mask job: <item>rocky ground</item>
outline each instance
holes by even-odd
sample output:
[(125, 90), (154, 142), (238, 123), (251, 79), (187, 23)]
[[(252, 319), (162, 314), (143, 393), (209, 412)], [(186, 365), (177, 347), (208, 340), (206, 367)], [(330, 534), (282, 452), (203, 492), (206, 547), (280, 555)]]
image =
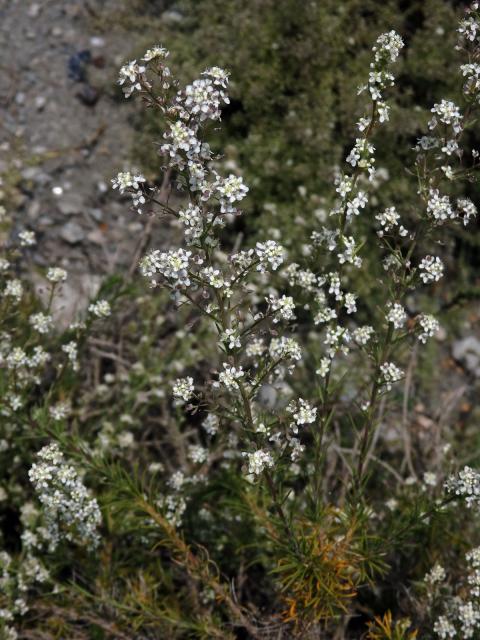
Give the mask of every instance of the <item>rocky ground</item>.
[(3, 205), (15, 218), (14, 234), (26, 228), (37, 232), (38, 245), (32, 256), (32, 273), (40, 267), (54, 264), (66, 268), (71, 275), (64, 294), (69, 298), (63, 305), (70, 313), (83, 306), (104, 275), (130, 266), (143, 225), (129, 210), (128, 202), (120, 200), (110, 188), (110, 178), (128, 164), (133, 133), (130, 121), (136, 107), (132, 102), (124, 100), (116, 82), (119, 67), (131, 53), (131, 44), (119, 26), (98, 30), (90, 8), (101, 4), (102, 11), (116, 8), (112, 0), (89, 4), (83, 0), (42, 0), (36, 3), (25, 0), (0, 0), (0, 46), (3, 52), (0, 68), (0, 175), (3, 185)]

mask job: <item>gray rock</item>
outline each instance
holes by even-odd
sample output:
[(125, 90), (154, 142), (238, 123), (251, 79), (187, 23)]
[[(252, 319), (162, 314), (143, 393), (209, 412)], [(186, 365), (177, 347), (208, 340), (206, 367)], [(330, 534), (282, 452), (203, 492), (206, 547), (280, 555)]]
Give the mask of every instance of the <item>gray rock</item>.
[(98, 208), (91, 208), (88, 213), (92, 216), (91, 217), (94, 219), (98, 222), (101, 222), (103, 219), (103, 213), (102, 209)]
[(98, 245), (101, 245), (105, 243), (105, 236), (100, 229), (96, 229), (88, 233), (87, 239), (91, 242)]
[(85, 239), (85, 234), (81, 226), (74, 222), (69, 222), (63, 226), (60, 232), (60, 237), (70, 244), (75, 244), (80, 242)]
[(38, 111), (42, 111), (46, 105), (47, 101), (45, 96), (40, 95), (35, 98), (35, 106)]
[(256, 399), (259, 404), (268, 409), (273, 409), (276, 405), (278, 394), (276, 390), (272, 385), (268, 384), (263, 384), (260, 388)]
[(27, 15), (31, 18), (36, 18), (40, 15), (41, 8), (40, 4), (36, 3), (32, 3), (28, 9)]
[(74, 215), (80, 213), (84, 210), (84, 204), (82, 196), (80, 194), (72, 192), (73, 193), (65, 193), (58, 201), (57, 205), (62, 214), (67, 215)]
[(468, 336), (468, 337), (455, 341), (452, 348), (453, 357), (459, 362), (472, 374), (476, 377), (480, 377), (480, 340), (473, 336)]
[(28, 206), (27, 213), (28, 217), (33, 220), (37, 219), (39, 215), (41, 207), (40, 203), (38, 200), (34, 199)]
[(40, 168), (39, 166), (30, 166), (22, 170), (21, 174), (23, 179), (28, 182), (34, 182), (39, 185), (43, 186), (51, 182), (51, 176)]
[(30, 166), (22, 170), (21, 174), (23, 179), (28, 181), (31, 180), (35, 180), (35, 179), (41, 171), (41, 169), (37, 166)]

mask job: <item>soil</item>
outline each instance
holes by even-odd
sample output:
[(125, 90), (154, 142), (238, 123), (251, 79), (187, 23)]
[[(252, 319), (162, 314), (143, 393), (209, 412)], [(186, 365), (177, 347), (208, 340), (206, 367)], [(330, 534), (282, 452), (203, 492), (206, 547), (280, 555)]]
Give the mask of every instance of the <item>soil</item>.
[[(38, 2), (23, 0), (0, 0), (0, 46), (4, 54), (0, 69), (0, 178), (3, 183), (3, 204), (15, 222), (11, 234), (29, 228), (37, 233), (38, 246), (31, 253), (33, 275), (48, 265), (63, 266), (70, 274), (64, 306), (70, 316), (75, 309), (82, 308), (105, 275), (130, 268), (144, 223), (130, 210), (128, 201), (121, 199), (110, 187), (110, 180), (118, 171), (128, 167), (134, 131), (131, 122), (138, 104), (124, 98), (116, 82), (119, 67), (128, 59), (132, 45), (119, 25), (97, 31), (86, 0), (42, 0)], [(114, 0), (102, 0), (101, 12), (116, 11)]]

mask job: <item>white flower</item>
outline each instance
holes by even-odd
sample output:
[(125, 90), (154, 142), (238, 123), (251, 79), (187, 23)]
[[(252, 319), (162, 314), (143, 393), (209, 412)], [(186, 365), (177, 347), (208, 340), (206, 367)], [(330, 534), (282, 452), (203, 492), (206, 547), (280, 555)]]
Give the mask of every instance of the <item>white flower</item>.
[(212, 79), (214, 84), (219, 85), (226, 88), (228, 82), (228, 78), (230, 74), (226, 71), (218, 67), (214, 66), (206, 70), (202, 74)]
[(246, 355), (249, 357), (254, 357), (256, 358), (261, 356), (265, 351), (265, 344), (263, 339), (256, 337), (249, 342), (246, 347)]
[(367, 344), (371, 337), (375, 333), (373, 327), (366, 325), (365, 326), (359, 327), (353, 330), (352, 335), (353, 340), (359, 344), (363, 346)]
[(90, 313), (99, 318), (107, 318), (111, 313), (111, 308), (109, 302), (105, 300), (99, 300), (89, 305), (88, 309)]
[(423, 475), (423, 480), (425, 485), (428, 486), (435, 487), (437, 484), (437, 476), (435, 473), (431, 472), (425, 472)]
[(244, 454), (248, 459), (248, 471), (250, 474), (259, 475), (265, 468), (269, 468), (273, 467), (274, 463), (273, 459), (270, 453), (266, 451), (262, 450), (257, 450), (256, 452)]
[(7, 281), (3, 294), (12, 298), (16, 301), (19, 302), (23, 294), (23, 286), (20, 280), (16, 279), (11, 280)]
[(184, 119), (188, 119), (193, 116), (201, 121), (207, 119), (218, 120), (220, 117), (220, 107), (222, 103), (229, 104), (229, 99), (225, 92), (220, 88), (226, 84), (226, 76), (221, 77), (221, 73), (210, 70), (206, 70), (207, 77), (194, 80), (192, 84), (186, 86), (184, 93), (177, 96), (178, 103), (184, 108), (185, 112)]
[(362, 260), (356, 253), (358, 249), (357, 249), (355, 241), (353, 237), (342, 236), (341, 240), (343, 244), (345, 249), (342, 253), (338, 253), (337, 256), (340, 264), (348, 263), (358, 268), (360, 268), (362, 264)]
[(22, 247), (34, 246), (36, 243), (35, 233), (31, 231), (25, 230), (19, 233), (20, 243)]
[(113, 189), (119, 189), (120, 194), (129, 193), (132, 199), (133, 204), (139, 213), (141, 213), (141, 207), (146, 201), (142, 186), (146, 181), (142, 175), (133, 175), (130, 171), (118, 173), (116, 177), (111, 181)]
[(444, 265), (440, 258), (431, 256), (429, 255), (422, 259), (419, 266), (420, 270), (421, 270), (420, 277), (424, 283), (428, 283), (434, 281), (438, 281), (442, 278), (444, 269)]
[[(355, 215), (359, 215), (361, 209), (365, 208), (368, 201), (367, 195), (363, 191), (359, 191), (355, 197), (351, 201), (347, 202), (346, 208), (347, 218), (349, 220)], [(373, 152), (373, 147), (371, 147), (370, 151)]]
[(464, 225), (468, 224), (471, 218), (475, 218), (477, 214), (477, 208), (471, 200), (467, 198), (458, 198), (457, 201), (457, 206), (460, 212), (463, 213), (463, 221)]
[(317, 415), (317, 409), (300, 397), (297, 401), (293, 401), (287, 406), (287, 411), (292, 414), (294, 422), (292, 429), (294, 433), (298, 433), (298, 426), (314, 423)]
[[(137, 64), (136, 60), (134, 60), (121, 67), (119, 74), (118, 84), (121, 85), (125, 96), (127, 99), (136, 90), (140, 91), (142, 87), (140, 80), (145, 71), (145, 67), (141, 65)], [(126, 81), (131, 84), (125, 86)]]
[(193, 397), (194, 393), (194, 385), (192, 377), (187, 377), (185, 378), (180, 378), (175, 381), (173, 385), (173, 396), (182, 404), (187, 402)]
[(231, 391), (237, 389), (238, 385), (237, 382), (243, 378), (245, 374), (241, 366), (237, 368), (229, 365), (227, 363), (223, 363), (224, 370), (219, 373), (219, 382), (214, 384), (215, 387), (218, 387), (220, 383), (224, 385), (227, 389)]
[(190, 203), (187, 208), (179, 211), (178, 214), (179, 219), (184, 226), (185, 236), (186, 241), (190, 244), (199, 239), (203, 231), (203, 223), (202, 212), (199, 206), (195, 206)]
[(345, 175), (338, 179), (336, 190), (340, 195), (343, 199), (352, 189), (353, 185), (353, 181), (351, 176)]
[(247, 186), (243, 182), (242, 177), (231, 174), (226, 178), (222, 178), (218, 176), (213, 186), (220, 203), (221, 213), (232, 213), (236, 212), (236, 208), (232, 206), (234, 202), (241, 201), (247, 194), (249, 190)]
[[(480, 28), (480, 26), (474, 16), (469, 16), (462, 20), (461, 20), (458, 28), (458, 32), (469, 41), (474, 42), (477, 36), (477, 32)], [(473, 9), (478, 9), (478, 4), (474, 3), (472, 6)]]
[(474, 505), (476, 506), (480, 506), (480, 474), (466, 465), (457, 475), (451, 475), (445, 483), (445, 487), (448, 492), (453, 493), (458, 496), (463, 496), (465, 499), (467, 507), (470, 508)]
[(388, 390), (390, 390), (392, 386), (392, 383), (399, 381), (404, 376), (403, 371), (399, 368), (392, 362), (385, 362), (380, 366), (380, 370), (382, 374), (383, 382)]
[(174, 472), (168, 481), (168, 484), (173, 490), (178, 491), (182, 488), (185, 483), (186, 479), (182, 471), (178, 470), (179, 471)]
[(33, 329), (42, 334), (46, 334), (52, 329), (53, 325), (53, 320), (51, 315), (46, 314), (39, 312), (40, 313), (32, 314), (29, 318), (29, 322), (33, 328)]
[(427, 339), (433, 336), (439, 330), (440, 326), (438, 320), (434, 316), (427, 314), (422, 314), (419, 318), (419, 323), (422, 329), (421, 333), (418, 335), (418, 339), (423, 343), (426, 343)]
[(398, 221), (400, 217), (395, 208), (396, 207), (390, 207), (381, 213), (376, 215), (375, 218), (379, 221), (381, 226), (383, 227), (383, 231), (388, 232), (394, 227), (398, 225)]
[(241, 343), (239, 334), (233, 329), (227, 329), (221, 336), (222, 341), (226, 343), (229, 350), (233, 350), (233, 349), (241, 347)]
[(389, 303), (386, 318), (389, 323), (392, 323), (395, 329), (401, 329), (404, 325), (407, 319), (407, 315), (403, 307), (398, 303)]
[(438, 584), (444, 581), (446, 577), (446, 573), (444, 568), (438, 563), (425, 575), (424, 580), (427, 584), (431, 585)]
[(377, 39), (376, 44), (372, 49), (375, 54), (375, 63), (381, 63), (386, 62), (391, 63), (395, 62), (398, 57), (400, 52), (404, 45), (404, 43), (400, 35), (393, 30), (389, 32), (383, 33)]
[(70, 341), (70, 342), (62, 346), (62, 351), (64, 351), (67, 355), (71, 365), (74, 371), (78, 371), (79, 367), (78, 358), (78, 354), (77, 343), (74, 341)]
[(52, 405), (49, 409), (49, 414), (53, 419), (58, 421), (63, 420), (69, 416), (71, 412), (71, 406), (70, 402), (66, 401), (62, 401)]
[(457, 633), (455, 628), (447, 618), (446, 616), (439, 616), (435, 622), (433, 628), (434, 631), (438, 636), (440, 640), (446, 640), (453, 639), (457, 637)]
[(461, 121), (462, 117), (459, 108), (451, 101), (442, 99), (440, 103), (435, 103), (431, 110), (436, 115), (429, 121), (428, 125), (430, 129), (434, 129), (437, 124), (437, 118), (441, 123), (449, 125), (451, 124), (455, 133), (459, 133), (461, 130)]
[(171, 282), (172, 286), (190, 286), (190, 279), (188, 274), (189, 262), (192, 251), (186, 251), (182, 249), (170, 250), (166, 252), (161, 252), (158, 250), (153, 250), (142, 259), (140, 263), (140, 269), (143, 275), (147, 277), (151, 277), (158, 273)]
[(142, 61), (149, 62), (157, 58), (161, 58), (166, 59), (169, 55), (169, 51), (163, 47), (159, 45), (155, 45), (155, 46), (148, 50), (146, 52), (142, 58)]
[(219, 424), (218, 418), (215, 414), (209, 413), (202, 423), (202, 426), (208, 435), (213, 436), (217, 433)]
[(441, 196), (438, 189), (430, 189), (429, 198), (427, 205), (427, 215), (438, 222), (442, 222), (449, 219), (453, 219), (456, 217), (456, 213), (452, 207), (449, 197), (447, 195)]
[(285, 252), (284, 248), (273, 240), (269, 240), (263, 243), (258, 241), (255, 247), (255, 252), (259, 259), (259, 263), (257, 267), (257, 270), (263, 273), (266, 269), (267, 264), (270, 265), (271, 269), (275, 271), (283, 262), (285, 258)]
[(293, 338), (282, 336), (279, 338), (272, 338), (269, 347), (269, 353), (272, 358), (276, 360), (279, 359), (290, 359), (296, 361), (300, 361), (302, 356), (301, 348), (297, 342)]
[(295, 319), (295, 312), (294, 314), (295, 307), (293, 297), (284, 295), (280, 298), (275, 297), (274, 295), (270, 294), (266, 300), (272, 311), (276, 314), (273, 319), (273, 323), (278, 323), (282, 319), (287, 321)]
[(469, 551), (466, 555), (466, 559), (470, 564), (473, 568), (480, 568), (480, 546)]
[(48, 269), (46, 277), (49, 281), (53, 283), (57, 283), (65, 281), (67, 277), (67, 273), (64, 269), (56, 267), (52, 267)]
[(316, 374), (320, 376), (321, 377), (326, 377), (330, 369), (331, 365), (331, 359), (329, 358), (322, 358), (320, 361), (318, 369), (316, 370)]
[(13, 369), (17, 369), (24, 366), (28, 365), (28, 360), (27, 355), (24, 350), (19, 347), (15, 347), (7, 356), (6, 361), (8, 368)]
[(356, 296), (352, 293), (346, 293), (344, 299), (344, 305), (348, 314), (351, 314), (356, 312), (357, 311), (356, 302)]
[(201, 464), (207, 460), (209, 456), (207, 449), (199, 445), (190, 445), (188, 449), (188, 457), (192, 462), (197, 464)]
[(207, 267), (201, 270), (201, 275), (206, 281), (209, 285), (216, 289), (222, 289), (227, 296), (230, 296), (232, 292), (230, 287), (230, 283), (224, 279), (223, 275), (220, 270), (213, 267)]
[(51, 545), (54, 549), (61, 537), (94, 548), (98, 546), (100, 539), (98, 531), (102, 521), (101, 513), (97, 502), (90, 494), (79, 478), (74, 468), (66, 463), (63, 455), (56, 443), (52, 443), (39, 451), (38, 456), (39, 462), (32, 465), (29, 473), (29, 477), (42, 504), (50, 535)]

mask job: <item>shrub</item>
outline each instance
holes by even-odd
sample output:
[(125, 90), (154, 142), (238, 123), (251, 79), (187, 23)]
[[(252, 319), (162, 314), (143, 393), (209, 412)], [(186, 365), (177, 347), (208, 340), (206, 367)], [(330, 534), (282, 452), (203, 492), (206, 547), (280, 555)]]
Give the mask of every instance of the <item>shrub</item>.
[[(158, 45), (120, 69), (119, 82), (127, 99), (136, 96), (165, 123), (161, 151), (165, 164), (161, 187), (135, 171), (119, 172), (111, 185), (131, 201), (133, 211), (171, 225), (182, 232), (181, 245), (147, 249), (138, 266), (151, 292), (124, 276), (106, 283), (99, 299), (91, 302), (85, 317), (61, 332), (53, 333), (52, 301), (66, 274), (56, 267), (46, 274), (48, 293), (43, 307), (14, 274), (10, 261), (3, 261), (1, 379), (4, 402), (0, 423), (3, 455), (14, 461), (1, 467), (8, 500), (2, 514), (1, 634), (6, 638), (25, 637), (134, 638), (319, 638), (421, 638), (472, 637), (480, 631), (476, 550), (468, 552), (469, 575), (457, 588), (448, 584), (441, 601), (436, 590), (448, 573), (431, 560), (442, 555), (454, 569), (465, 548), (474, 546), (480, 475), (469, 466), (459, 470), (461, 457), (441, 433), (432, 449), (413, 448), (408, 413), (413, 355), (439, 332), (432, 292), (447, 270), (438, 248), (448, 229), (468, 225), (477, 214), (473, 202), (450, 191), (450, 185), (475, 177), (479, 152), (462, 148), (466, 132), (474, 123), (479, 96), (480, 14), (476, 2), (459, 26), (459, 50), (462, 54), (462, 105), (441, 97), (434, 103), (409, 171), (411, 196), (378, 208), (370, 225), (361, 225), (376, 176), (375, 145), (378, 129), (389, 127), (390, 94), (404, 42), (393, 29), (377, 37), (360, 95), (364, 110), (343, 170), (337, 170), (330, 214), (314, 232), (306, 251), (288, 251), (274, 236), (260, 240), (230, 233), (250, 190), (238, 171), (222, 176), (218, 157), (205, 139), (228, 103), (229, 73), (214, 65), (183, 87), (168, 66), (169, 51)], [(399, 437), (392, 440), (380, 431), (397, 423)], [(27, 231), (20, 242), (30, 246), (35, 240)], [(373, 226), (373, 240), (361, 237)], [(364, 301), (375, 291), (375, 306)], [(40, 342), (48, 335), (48, 352)], [(380, 256), (381, 270), (371, 264)]]

